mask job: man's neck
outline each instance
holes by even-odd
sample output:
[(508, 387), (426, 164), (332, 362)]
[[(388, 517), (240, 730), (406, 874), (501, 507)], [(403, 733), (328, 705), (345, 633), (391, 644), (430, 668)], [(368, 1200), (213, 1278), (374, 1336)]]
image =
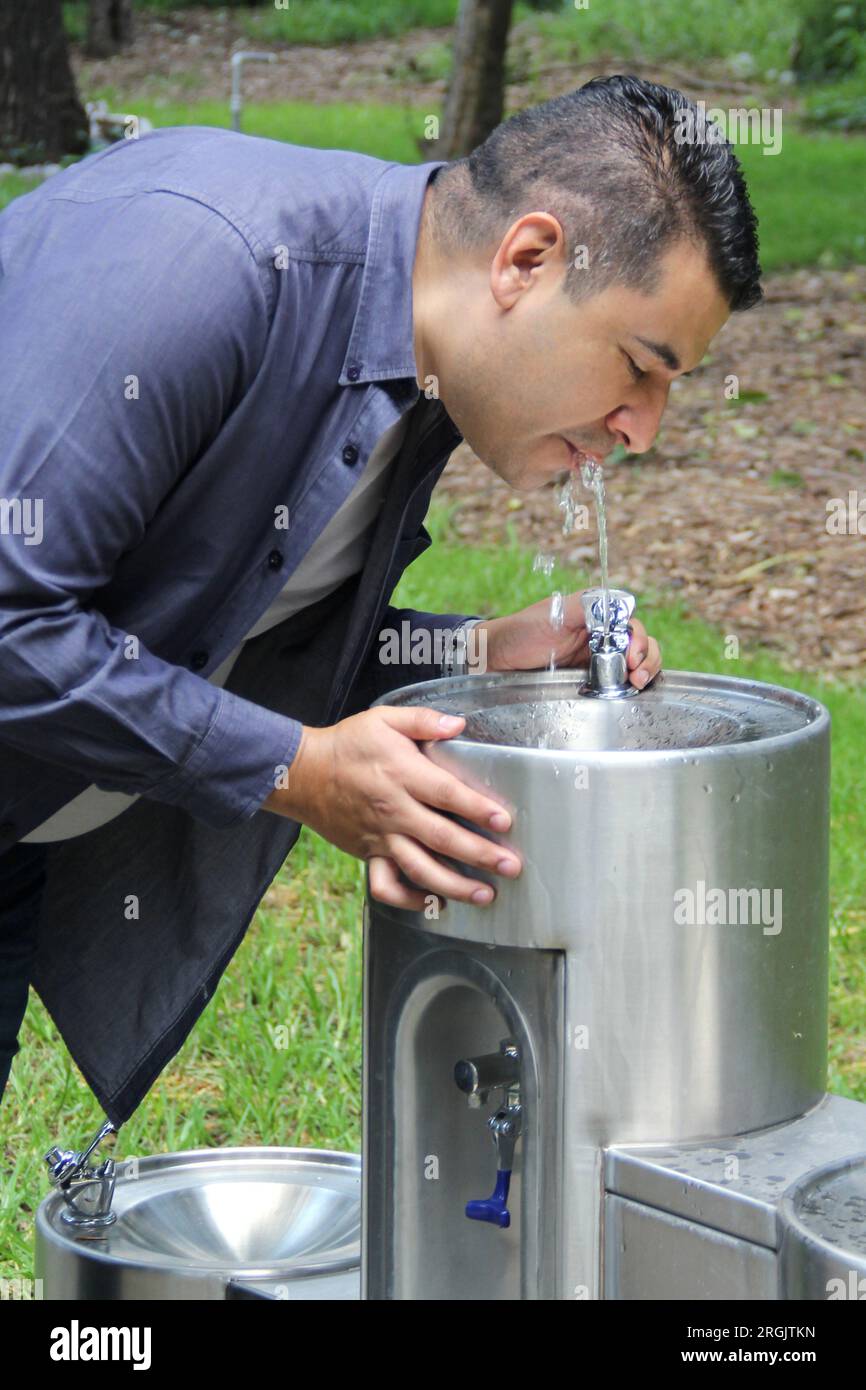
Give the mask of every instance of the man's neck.
[(431, 377), (434, 373), (429, 341), (429, 306), (434, 256), (430, 226), (432, 189), (428, 183), (421, 213), (412, 280), (413, 320), (413, 345), (416, 367), (416, 382), (423, 391), (429, 386)]

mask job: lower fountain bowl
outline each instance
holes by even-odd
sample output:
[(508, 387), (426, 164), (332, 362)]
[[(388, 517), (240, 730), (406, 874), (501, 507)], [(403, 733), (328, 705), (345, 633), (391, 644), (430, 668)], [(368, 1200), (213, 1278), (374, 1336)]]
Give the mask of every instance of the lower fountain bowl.
[(110, 1227), (77, 1229), (62, 1218), (66, 1207), (60, 1192), (53, 1192), (40, 1204), (36, 1220), (36, 1271), (44, 1298), (57, 1300), (270, 1298), (277, 1299), (355, 1299), (360, 1297), (360, 1222), (361, 1156), (328, 1150), (265, 1147), (190, 1151), (117, 1161), (117, 1180), (112, 1207), (117, 1219)]
[(863, 1300), (866, 1296), (866, 1152), (837, 1160), (810, 1172), (787, 1192), (780, 1201), (781, 1262), (784, 1298), (801, 1300)]

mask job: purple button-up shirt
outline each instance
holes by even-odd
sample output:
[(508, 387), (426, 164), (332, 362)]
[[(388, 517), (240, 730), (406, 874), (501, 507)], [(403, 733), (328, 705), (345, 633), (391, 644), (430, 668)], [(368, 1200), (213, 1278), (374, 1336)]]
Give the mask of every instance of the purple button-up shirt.
[(413, 347), (411, 273), (424, 191), (438, 163), (402, 166), (347, 152), (314, 150), (211, 128), (163, 129), (94, 154), (10, 205), (0, 218), (0, 847), (19, 839), (91, 783), (180, 807), (214, 828), (232, 826), (253, 816), (298, 748), (298, 721), (211, 685), (205, 678), (250, 630), (352, 489), (381, 434), (419, 398)]

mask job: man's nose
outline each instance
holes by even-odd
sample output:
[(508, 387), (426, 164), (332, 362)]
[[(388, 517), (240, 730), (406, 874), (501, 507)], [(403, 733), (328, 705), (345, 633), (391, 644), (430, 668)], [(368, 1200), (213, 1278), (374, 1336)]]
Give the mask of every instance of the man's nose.
[(669, 395), (669, 383), (665, 384), (651, 394), (645, 393), (634, 403), (620, 406), (606, 418), (605, 424), (611, 433), (617, 436), (629, 453), (640, 454), (649, 451), (656, 438)]

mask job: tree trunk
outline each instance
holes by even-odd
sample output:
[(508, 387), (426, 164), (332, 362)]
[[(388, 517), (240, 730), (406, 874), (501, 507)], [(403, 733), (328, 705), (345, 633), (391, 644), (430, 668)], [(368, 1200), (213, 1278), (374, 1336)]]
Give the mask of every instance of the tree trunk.
[(61, 0), (42, 0), (37, 4), (20, 4), (13, 0), (0, 0), (0, 160), (21, 164), (55, 162), (67, 154), (85, 154), (89, 147), (89, 120), (80, 102), (69, 61), (67, 41), (62, 19)]
[(463, 156), (482, 143), (503, 118), (505, 61), (513, 0), (461, 0), (455, 38), (452, 73), (446, 98), (440, 136), (428, 158), (455, 159)]
[(87, 34), (84, 50), (88, 57), (103, 58), (110, 56), (123, 47), (129, 46), (133, 41), (133, 23), (132, 0), (89, 0)]

